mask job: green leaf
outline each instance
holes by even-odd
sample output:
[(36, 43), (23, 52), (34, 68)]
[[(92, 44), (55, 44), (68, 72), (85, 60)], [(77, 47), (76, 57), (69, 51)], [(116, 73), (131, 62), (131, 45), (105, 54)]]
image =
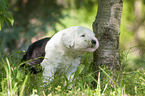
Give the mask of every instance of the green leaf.
[(20, 92), (20, 96), (23, 96), (24, 91), (26, 83), (28, 79), (28, 75), (26, 75), (25, 79), (22, 85)]
[(106, 72), (104, 71), (106, 70), (102, 69), (99, 65), (100, 70), (102, 70), (102, 71), (113, 83), (119, 88), (118, 84), (113, 80), (111, 76), (108, 76), (110, 75)]
[(7, 1), (8, 0), (0, 0), (0, 29), (1, 31), (4, 21), (5, 21), (9, 27), (9, 24), (13, 25), (14, 21), (13, 17), (9, 14), (11, 13), (8, 13), (7, 7), (8, 9), (9, 5)]
[(4, 22), (4, 18), (1, 14), (0, 16), (0, 30), (1, 30)]
[(75, 73), (74, 78), (75, 78), (83, 71), (84, 67), (84, 65), (80, 64), (82, 65), (79, 65)]
[[(13, 26), (14, 20), (13, 17), (8, 12), (7, 13), (5, 13), (5, 17), (10, 23)], [(6, 22), (8, 22), (6, 21)], [(8, 24), (8, 23), (7, 24)]]
[(7, 8), (9, 8), (9, 5), (8, 0), (4, 0)]
[(0, 11), (4, 11), (6, 7), (6, 2), (4, 0), (0, 0)]
[(100, 76), (100, 71), (98, 74), (98, 78), (97, 89), (95, 89), (96, 93), (97, 96), (101, 96), (101, 84), (100, 79), (101, 81)]

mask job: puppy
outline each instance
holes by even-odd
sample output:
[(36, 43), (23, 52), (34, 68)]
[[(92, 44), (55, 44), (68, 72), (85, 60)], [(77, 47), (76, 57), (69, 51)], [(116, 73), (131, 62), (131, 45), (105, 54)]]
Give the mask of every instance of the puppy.
[(64, 72), (68, 79), (71, 78), (71, 79), (73, 78), (73, 74), (76, 70), (80, 63), (80, 58), (84, 53), (89, 52), (93, 52), (98, 48), (99, 44), (99, 43), (93, 32), (89, 29), (84, 27), (79, 26), (75, 26), (63, 30), (57, 33), (51, 38), (45, 38), (34, 43), (30, 45), (25, 55), (23, 56), (22, 61), (22, 62), (26, 61), (26, 63), (21, 66), (23, 66), (27, 65), (31, 68), (29, 68), (33, 74), (37, 74), (39, 72), (43, 70), (43, 75), (46, 79), (47, 78), (46, 80), (54, 75), (56, 71), (57, 72)]

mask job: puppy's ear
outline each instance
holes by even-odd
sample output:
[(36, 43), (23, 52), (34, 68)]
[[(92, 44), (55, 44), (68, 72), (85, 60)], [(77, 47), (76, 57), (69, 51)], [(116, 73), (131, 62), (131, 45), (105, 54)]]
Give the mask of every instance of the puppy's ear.
[[(75, 40), (75, 36), (74, 32), (65, 32), (62, 37), (63, 44), (67, 47), (70, 48), (74, 45)], [(72, 34), (71, 35), (71, 33), (72, 33)]]

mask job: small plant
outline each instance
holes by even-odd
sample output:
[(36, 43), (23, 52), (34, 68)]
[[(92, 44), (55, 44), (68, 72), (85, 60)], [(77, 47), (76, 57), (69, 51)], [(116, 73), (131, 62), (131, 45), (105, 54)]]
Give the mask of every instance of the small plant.
[(25, 77), (24, 82), (23, 82), (21, 87), (19, 89), (19, 81), (18, 80), (22, 79), (20, 75), (23, 75), (19, 73), (17, 69), (17, 73), (18, 72), (17, 74), (13, 68), (12, 68), (10, 63), (7, 57), (5, 61), (2, 57), (1, 59), (2, 59), (3, 66), (6, 74), (6, 77), (2, 79), (4, 80), (1, 81), (1, 88), (2, 86), (1, 90), (3, 91), (0, 92), (1, 96), (16, 96), (19, 92), (20, 94), (20, 96), (23, 96), (24, 88), (25, 90), (25, 85), (27, 81), (28, 76)]
[[(54, 80), (47, 85), (49, 86), (44, 86), (42, 74), (41, 73), (36, 75), (29, 74), (25, 74), (19, 67), (20, 60), (14, 58), (18, 57), (15, 55), (8, 56), (10, 55), (2, 56), (0, 58), (0, 69), (1, 71), (0, 76), (0, 96), (132, 96), (144, 96), (145, 94), (145, 72), (144, 68), (141, 68), (135, 71), (126, 72), (126, 71), (120, 72), (122, 71), (117, 71), (113, 72), (107, 69), (108, 68), (98, 67), (100, 68), (100, 72), (96, 71), (99, 73), (92, 72), (90, 61), (93, 58), (87, 58), (92, 56), (92, 54), (86, 54), (83, 58), (82, 63), (74, 74), (74, 77), (71, 83), (68, 79), (64, 74), (59, 74), (55, 76), (54, 75)], [(98, 74), (98, 79), (94, 79), (94, 74)], [(96, 84), (96, 87), (92, 86), (92, 85), (93, 80)], [(101, 77), (101, 76), (103, 73), (104, 79), (103, 83)], [(114, 76), (119, 74), (119, 77)]]

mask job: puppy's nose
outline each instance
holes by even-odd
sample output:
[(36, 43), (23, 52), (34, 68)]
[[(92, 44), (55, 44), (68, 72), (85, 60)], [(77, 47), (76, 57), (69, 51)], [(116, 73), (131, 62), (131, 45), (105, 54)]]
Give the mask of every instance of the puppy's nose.
[(96, 44), (96, 41), (94, 40), (90, 41), (93, 43), (91, 44)]

